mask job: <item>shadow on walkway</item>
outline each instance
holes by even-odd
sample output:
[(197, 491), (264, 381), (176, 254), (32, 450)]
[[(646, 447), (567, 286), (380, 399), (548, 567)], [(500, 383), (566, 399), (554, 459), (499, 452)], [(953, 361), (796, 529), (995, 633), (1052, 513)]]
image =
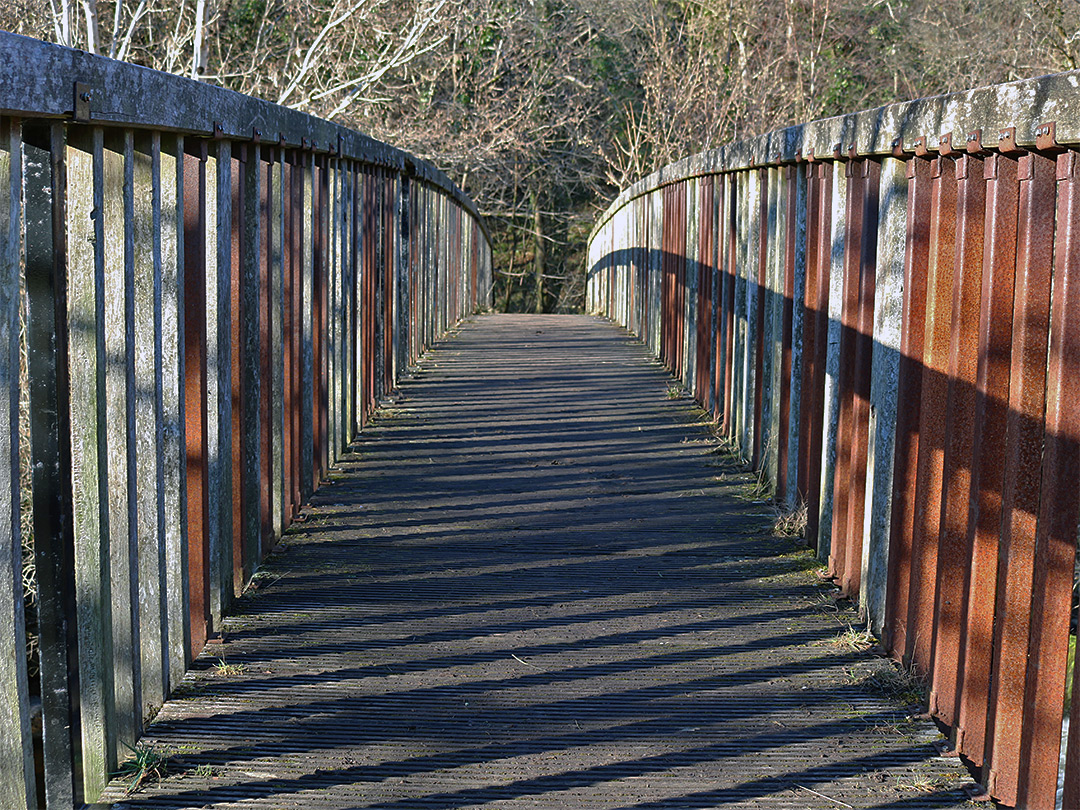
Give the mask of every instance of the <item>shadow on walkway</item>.
[(965, 806), (960, 764), (935, 757), (933, 727), (907, 718), (910, 708), (884, 694), (894, 683), (890, 663), (836, 643), (846, 626), (816, 585), (814, 559), (771, 533), (771, 508), (739, 498), (749, 479), (722, 461), (690, 402), (667, 397), (670, 380), (625, 333), (599, 320), (574, 316), (484, 316), (434, 350), (401, 389), (403, 400), (380, 415), (270, 560), (227, 624), (223, 643), (209, 646), (144, 740), (176, 754), (170, 777), (125, 799), (119, 782), (108, 795), (122, 807), (366, 808), (645, 808), (780, 807), (936, 808)]

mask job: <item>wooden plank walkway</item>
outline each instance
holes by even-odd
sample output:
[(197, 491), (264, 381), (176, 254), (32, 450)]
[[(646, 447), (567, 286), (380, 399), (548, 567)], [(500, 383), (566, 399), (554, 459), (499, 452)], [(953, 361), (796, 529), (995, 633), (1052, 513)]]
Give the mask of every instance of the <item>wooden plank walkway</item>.
[(896, 681), (891, 663), (837, 642), (845, 619), (822, 593), (810, 555), (771, 535), (771, 509), (740, 497), (750, 479), (722, 460), (688, 399), (668, 397), (669, 378), (625, 333), (599, 320), (574, 316), (486, 316), (475, 319), (429, 355), (415, 377), (401, 385), (402, 400), (381, 415), (266, 566), (225, 627), (224, 642), (211, 645), (144, 740), (175, 755), (168, 777), (126, 797), (118, 780), (107, 795), (118, 807), (375, 808), (916, 808), (965, 807), (961, 784), (970, 781), (958, 761), (936, 757), (936, 730), (887, 693)]

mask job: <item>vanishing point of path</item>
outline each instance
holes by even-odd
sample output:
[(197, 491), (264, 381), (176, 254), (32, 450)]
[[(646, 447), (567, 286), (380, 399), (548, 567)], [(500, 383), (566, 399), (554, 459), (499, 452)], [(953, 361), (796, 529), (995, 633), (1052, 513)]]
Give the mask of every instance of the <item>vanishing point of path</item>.
[(429, 354), (394, 406), (381, 413), (273, 556), (225, 626), (224, 641), (209, 646), (144, 740), (176, 755), (167, 778), (125, 798), (118, 782), (107, 795), (118, 807), (309, 808), (517, 808), (655, 810), (662, 808), (917, 808), (965, 806), (962, 765), (937, 756), (932, 725), (911, 719), (891, 664), (842, 641), (845, 615), (826, 597), (809, 554), (771, 533), (772, 510), (745, 498), (751, 478), (723, 460), (689, 400), (669, 397), (669, 378), (637, 342), (606, 322), (579, 316), (483, 316), (473, 320)]

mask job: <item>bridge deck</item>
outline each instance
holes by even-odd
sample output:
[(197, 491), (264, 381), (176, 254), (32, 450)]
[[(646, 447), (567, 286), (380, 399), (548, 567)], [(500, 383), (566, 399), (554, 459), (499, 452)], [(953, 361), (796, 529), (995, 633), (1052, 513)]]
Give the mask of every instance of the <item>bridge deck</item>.
[(625, 333), (595, 319), (567, 316), (487, 316), (478, 318), (429, 355), (415, 378), (402, 385), (403, 400), (382, 414), (281, 546), (226, 625), (223, 643), (211, 645), (144, 740), (176, 754), (168, 776), (125, 799), (118, 781), (107, 794), (122, 807), (467, 808), (962, 807), (964, 771), (957, 761), (937, 758), (930, 724), (908, 719), (888, 662), (835, 642), (847, 625), (817, 585), (812, 558), (772, 532), (770, 508), (744, 499), (749, 478), (721, 460), (687, 399), (668, 398), (668, 378)]

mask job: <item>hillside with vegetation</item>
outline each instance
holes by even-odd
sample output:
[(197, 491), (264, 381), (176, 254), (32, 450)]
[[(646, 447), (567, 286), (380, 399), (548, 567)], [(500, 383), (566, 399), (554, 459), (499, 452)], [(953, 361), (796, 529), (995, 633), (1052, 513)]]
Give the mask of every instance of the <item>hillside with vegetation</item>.
[(792, 123), (902, 100), (1077, 68), (1080, 57), (1080, 2), (1060, 0), (1029, 4), (982, 0), (944, 4), (918, 0), (358, 0), (10, 0), (0, 7), (0, 28), (215, 83), (336, 120), (429, 159), (444, 168), (477, 201), (496, 238), (496, 307), (516, 311), (575, 311), (583, 305), (585, 241), (596, 213), (625, 185), (678, 157)]

